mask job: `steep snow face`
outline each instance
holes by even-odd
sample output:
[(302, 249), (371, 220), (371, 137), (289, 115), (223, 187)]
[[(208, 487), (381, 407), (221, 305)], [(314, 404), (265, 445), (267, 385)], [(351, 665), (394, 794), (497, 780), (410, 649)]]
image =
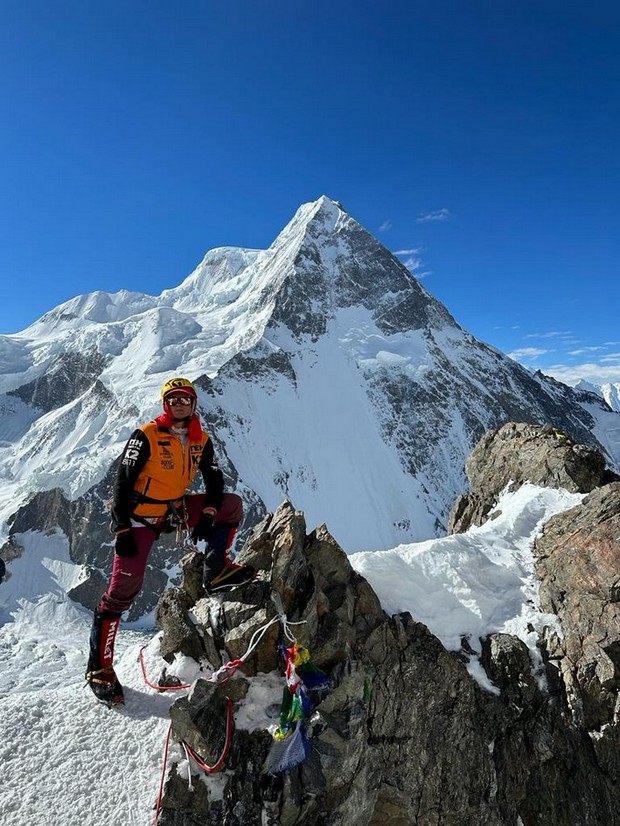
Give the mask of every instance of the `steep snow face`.
[[(213, 429), (241, 479), (260, 495), (270, 511), (284, 499), (302, 503), (309, 525), (324, 521), (346, 551), (373, 550), (442, 533), (456, 493), (465, 489), (464, 460), (484, 431), (510, 419), (560, 422), (589, 439), (583, 420), (569, 420), (570, 404), (542, 394), (528, 373), (498, 352), (476, 342), (457, 326), (417, 329), (387, 334), (380, 329), (371, 311), (361, 305), (335, 310), (320, 336), (293, 334), (289, 325), (271, 323), (258, 346), (236, 357), (223, 367), (209, 388), (211, 399), (204, 405)], [(581, 406), (574, 405), (582, 417), (598, 427), (605, 448), (616, 447), (603, 410), (592, 406), (589, 417)]]
[(38, 490), (59, 486), (70, 499), (81, 497), (104, 478), (133, 427), (159, 413), (159, 388), (171, 374), (185, 375), (198, 381), (201, 405), (231, 478), (256, 509), (276, 507), (286, 495), (307, 513), (310, 522), (326, 521), (340, 543), (350, 551), (376, 549), (441, 533), (455, 495), (465, 489), (464, 460), (484, 431), (510, 420), (551, 421), (586, 442), (596, 436), (620, 466), (619, 418), (598, 397), (529, 375), (523, 368), (463, 330), (449, 314), (386, 249), (329, 198), (303, 205), (267, 250), (220, 248), (210, 251), (193, 273), (178, 286), (156, 297), (127, 292), (81, 295), (51, 311), (23, 332), (0, 338), (0, 409), (6, 413), (0, 426), (0, 515), (6, 536), (9, 517)]
[[(268, 510), (273, 510), (285, 499), (301, 503), (310, 526), (326, 521), (336, 537), (344, 541), (345, 549), (383, 548), (395, 538), (433, 535), (437, 516), (436, 502), (425, 502), (424, 479), (409, 474), (393, 444), (383, 438), (381, 423), (350, 350), (342, 346), (340, 336), (345, 318), (356, 327), (363, 323), (376, 330), (366, 310), (352, 310), (341, 315), (315, 343), (297, 349), (291, 332), (285, 327), (272, 327), (250, 359), (236, 358), (213, 384), (216, 397), (209, 406), (221, 442), (244, 483), (260, 494)], [(260, 380), (246, 380), (245, 369)]]
[(605, 400), (612, 410), (620, 413), (620, 383), (610, 383), (601, 385), (601, 389)]

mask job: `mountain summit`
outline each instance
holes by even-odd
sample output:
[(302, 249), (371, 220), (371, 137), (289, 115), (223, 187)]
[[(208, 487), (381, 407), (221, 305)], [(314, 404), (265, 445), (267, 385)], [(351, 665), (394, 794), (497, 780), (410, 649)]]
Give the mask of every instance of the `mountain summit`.
[[(290, 498), (313, 525), (324, 521), (347, 552), (384, 548), (442, 533), (454, 498), (465, 489), (464, 460), (484, 432), (509, 420), (551, 423), (576, 439), (603, 448), (611, 463), (619, 466), (618, 416), (595, 394), (570, 389), (539, 374), (533, 375), (497, 350), (473, 338), (394, 256), (329, 197), (303, 205), (267, 250), (214, 248), (182, 283), (156, 297), (133, 292), (97, 292), (72, 299), (49, 312), (21, 333), (0, 337), (0, 400), (5, 414), (0, 425), (0, 516), (5, 524), (38, 493), (56, 488), (71, 505), (68, 522), (78, 537), (77, 519), (106, 497), (109, 472), (133, 426), (157, 414), (160, 385), (173, 374), (188, 375), (201, 388), (200, 405), (231, 483), (244, 497), (252, 520)], [(78, 539), (85, 542), (83, 523)]]

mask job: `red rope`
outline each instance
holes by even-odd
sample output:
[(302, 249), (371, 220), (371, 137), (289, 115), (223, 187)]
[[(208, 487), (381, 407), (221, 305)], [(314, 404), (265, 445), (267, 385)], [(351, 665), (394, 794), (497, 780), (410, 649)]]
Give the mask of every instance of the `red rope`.
[(172, 721), (168, 728), (165, 744), (162, 770), (157, 800), (155, 809), (154, 826), (157, 826), (163, 793), (163, 791), (168, 753), (172, 727)]
[(145, 646), (139, 650), (139, 660), (141, 667), (144, 680), (147, 686), (148, 686), (159, 691), (173, 691), (187, 689), (191, 688), (191, 684), (182, 684), (175, 686), (162, 686), (151, 682), (148, 677), (144, 661), (143, 652)]
[[(193, 749), (186, 741), (181, 741), (188, 754), (201, 769), (210, 775), (220, 770), (228, 756), (232, 744), (233, 722), (233, 702), (230, 697), (226, 697), (227, 703), (226, 737), (224, 747), (222, 752), (215, 764), (211, 766), (207, 765), (204, 761)], [(172, 721), (168, 728), (165, 744), (163, 762), (158, 794), (155, 809), (154, 826), (157, 826), (162, 801), (170, 741), (172, 730)], [(191, 774), (191, 769), (188, 765), (188, 770)]]
[(215, 773), (220, 770), (226, 759), (229, 753), (232, 741), (233, 721), (233, 703), (230, 697), (226, 697), (227, 705), (226, 738), (223, 750), (219, 758), (213, 766), (208, 766), (204, 761), (192, 748), (187, 742), (182, 741), (190, 756), (203, 771), (210, 774)]
[[(230, 680), (234, 675), (240, 666), (244, 664), (242, 659), (236, 659), (225, 664), (216, 672), (212, 676), (217, 676), (215, 681), (223, 684)], [(221, 675), (220, 672), (226, 672)]]
[[(226, 738), (223, 750), (219, 758), (213, 766), (208, 766), (196, 752), (184, 741), (180, 741), (186, 749), (188, 754), (202, 770), (209, 774), (218, 772), (228, 756), (232, 742), (233, 722), (233, 702), (230, 697), (226, 697), (227, 705)], [(169, 726), (165, 742), (163, 764), (155, 810), (154, 826), (157, 826), (161, 806), (172, 726), (172, 721)], [(140, 663), (143, 676), (146, 685), (159, 691), (172, 691), (192, 688), (192, 684), (181, 684), (177, 686), (163, 686), (155, 684), (148, 677), (144, 660), (143, 652), (145, 645), (140, 650), (138, 658)], [(243, 661), (238, 659), (225, 664), (220, 670), (223, 674), (217, 677), (217, 682), (225, 683), (233, 676)], [(188, 766), (188, 771), (192, 770)]]

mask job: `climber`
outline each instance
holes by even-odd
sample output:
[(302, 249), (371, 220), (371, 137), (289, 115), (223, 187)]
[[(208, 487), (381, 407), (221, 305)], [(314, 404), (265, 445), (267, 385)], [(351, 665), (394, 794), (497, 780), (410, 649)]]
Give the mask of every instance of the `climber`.
[[(236, 494), (225, 493), (222, 473), (214, 463), (213, 443), (196, 416), (197, 392), (189, 380), (178, 377), (165, 382), (161, 391), (163, 414), (134, 431), (124, 448), (116, 479), (111, 509), (112, 521), (111, 529), (115, 535), (113, 568), (110, 582), (95, 612), (90, 638), (89, 658), (85, 677), (97, 698), (110, 706), (123, 702), (123, 691), (113, 668), (114, 644), (122, 612), (130, 607), (142, 587), (149, 552), (157, 538), (180, 527), (190, 530), (193, 542), (205, 541), (204, 585), (207, 592), (249, 581), (256, 573), (248, 566), (235, 565), (229, 558), (229, 551), (243, 514), (242, 501)], [(187, 489), (199, 469), (202, 473), (206, 493), (186, 494)]]

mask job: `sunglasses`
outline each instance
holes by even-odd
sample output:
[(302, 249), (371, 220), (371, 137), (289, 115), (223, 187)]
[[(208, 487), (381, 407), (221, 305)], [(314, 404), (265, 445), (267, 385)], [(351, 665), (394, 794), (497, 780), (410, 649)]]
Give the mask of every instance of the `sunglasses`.
[(179, 404), (186, 407), (192, 405), (194, 400), (188, 396), (175, 396), (167, 399), (166, 402), (170, 406)]

